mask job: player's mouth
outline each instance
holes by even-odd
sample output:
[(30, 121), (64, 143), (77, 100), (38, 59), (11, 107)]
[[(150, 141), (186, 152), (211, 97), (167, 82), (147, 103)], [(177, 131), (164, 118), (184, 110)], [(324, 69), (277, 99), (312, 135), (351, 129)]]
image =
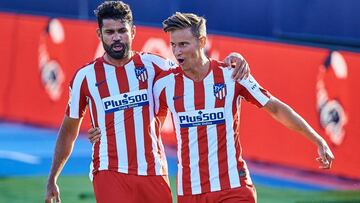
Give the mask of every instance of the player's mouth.
[(179, 64), (179, 65), (183, 65), (185, 61), (185, 59), (179, 58), (177, 58), (177, 60)]
[(124, 46), (122, 43), (113, 43), (115, 44), (111, 44), (113, 45), (111, 46), (113, 51), (114, 51), (118, 52), (123, 50)]

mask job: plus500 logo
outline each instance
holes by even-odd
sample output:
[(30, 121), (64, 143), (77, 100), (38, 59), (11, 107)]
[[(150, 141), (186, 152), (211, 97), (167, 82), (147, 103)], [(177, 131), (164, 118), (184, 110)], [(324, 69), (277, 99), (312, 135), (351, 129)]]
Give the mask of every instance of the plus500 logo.
[(224, 113), (224, 109), (222, 108), (214, 108), (216, 109), (206, 110), (199, 110), (188, 112), (180, 112), (178, 113), (179, 117), (180, 127), (183, 128), (201, 126), (208, 125), (221, 124), (225, 123)]
[(131, 108), (147, 105), (149, 104), (148, 99), (147, 91), (145, 90), (138, 90), (140, 91), (136, 91), (120, 94), (121, 95), (112, 96), (102, 99), (104, 108), (105, 109), (105, 113), (109, 113)]

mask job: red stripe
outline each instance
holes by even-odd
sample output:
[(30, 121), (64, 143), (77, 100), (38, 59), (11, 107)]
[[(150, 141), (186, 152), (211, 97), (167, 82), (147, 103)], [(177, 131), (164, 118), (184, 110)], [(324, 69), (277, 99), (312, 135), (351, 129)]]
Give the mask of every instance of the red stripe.
[[(108, 167), (109, 170), (117, 170), (118, 168), (117, 148), (116, 143), (116, 139), (114, 127), (114, 114), (112, 113), (108, 113), (110, 114), (105, 114), (105, 122), (107, 139), (108, 155), (109, 164)], [(107, 82), (108, 81), (104, 82), (106, 79), (104, 67), (102, 61), (97, 61), (95, 64), (96, 82), (99, 84), (98, 89), (101, 98), (105, 98), (110, 96), (110, 95)]]
[[(164, 116), (164, 118), (167, 114), (168, 109), (167, 106), (166, 99), (165, 88), (161, 93), (159, 97), (159, 103), (160, 108), (158, 114), (156, 114), (160, 117)], [(161, 170), (161, 174), (167, 174), (166, 167), (165, 169), (166, 163), (166, 157), (162, 150), (158, 151), (161, 155), (161, 163), (162, 161)], [(156, 124), (155, 128), (156, 132), (156, 135), (160, 135), (158, 137), (159, 140), (158, 145), (161, 139), (160, 132), (161, 126), (164, 123), (165, 119), (161, 121), (158, 119), (156, 119)], [(173, 119), (170, 120), (173, 122)], [(160, 148), (159, 145), (158, 147)]]
[[(100, 143), (101, 141), (97, 142), (96, 142), (93, 147), (93, 151), (94, 151), (92, 159), (93, 161), (93, 173), (99, 170), (100, 164), (99, 153), (100, 147)], [(99, 126), (98, 121), (97, 114), (97, 110), (95, 102), (93, 98), (93, 97), (90, 96), (92, 111), (91, 112), (92, 115), (94, 120), (92, 121), (92, 125), (93, 127), (97, 127)], [(89, 91), (88, 88), (87, 90)], [(90, 93), (88, 94), (90, 95)]]
[[(190, 172), (190, 168), (189, 147), (189, 140), (188, 135), (189, 133), (187, 128), (180, 128), (181, 140), (182, 141), (181, 146), (181, 159), (183, 168), (182, 181), (183, 187), (183, 191), (184, 195), (187, 195), (192, 194), (191, 183)], [(183, 98), (184, 94), (184, 88), (183, 77), (180, 73), (179, 75), (175, 76), (175, 92), (174, 97), (182, 97), (182, 98), (174, 100), (174, 105), (176, 112), (183, 112), (185, 111)]]
[[(154, 175), (156, 174), (155, 169), (155, 164), (152, 146), (151, 132), (150, 117), (150, 110), (149, 105), (142, 107), (143, 123), (144, 144), (145, 150), (145, 156), (147, 164), (147, 171), (148, 175)], [(139, 54), (137, 54), (133, 57), (136, 68), (141, 67), (145, 67), (141, 59)], [(139, 89), (148, 89), (148, 81), (146, 80), (143, 82), (139, 80)], [(156, 151), (160, 153), (160, 148), (158, 147)], [(156, 135), (159, 135), (158, 131), (156, 131)]]
[[(243, 87), (237, 82), (235, 82), (235, 92), (233, 101), (232, 106), (233, 117), (234, 121), (233, 120), (234, 138), (235, 148), (236, 152), (237, 164), (238, 173), (239, 172), (244, 169), (244, 164), (241, 153), (240, 134), (240, 118), (241, 100), (239, 100), (239, 102), (238, 107), (236, 101), (238, 100), (236, 99), (240, 94), (242, 88), (243, 90)], [(239, 176), (240, 181), (240, 185), (246, 185), (245, 181), (244, 183), (244, 178), (242, 178)]]
[[(197, 129), (198, 142), (199, 164), (200, 174), (201, 190), (202, 192), (206, 192), (210, 191), (209, 170), (208, 149), (207, 128), (206, 126), (198, 126)], [(194, 82), (194, 89), (195, 95), (194, 93), (195, 108), (196, 110), (200, 110), (205, 109), (205, 92), (204, 83), (202, 82)]]
[(171, 69), (172, 70), (162, 70), (154, 63), (152, 63), (153, 66), (155, 70), (155, 74), (154, 83), (164, 77), (170, 75), (168, 74), (174, 73), (175, 70)]
[[(93, 163), (93, 173), (99, 170), (100, 164), (99, 153), (100, 147), (100, 143), (101, 141), (97, 142), (96, 142), (93, 147), (93, 151), (94, 151), (92, 159)], [(87, 89), (86, 89), (89, 93), (87, 94), (91, 97), (88, 98), (91, 100), (91, 107), (92, 111), (91, 112), (93, 120), (91, 120), (92, 124), (92, 127), (99, 127), (97, 115), (97, 110), (95, 102), (89, 91), (89, 88), (87, 84)], [(96, 86), (92, 87), (95, 88), (95, 87)]]
[[(100, 143), (101, 141), (97, 142), (96, 142), (93, 147), (94, 152), (93, 155), (93, 172), (94, 172), (98, 171), (100, 164), (99, 153), (100, 147)], [(91, 112), (93, 116), (94, 120), (92, 124), (93, 127), (98, 127), (97, 111), (95, 103), (92, 97), (91, 98), (90, 97), (91, 101), (92, 112)]]
[(84, 78), (81, 85), (80, 90), (79, 107), (78, 113), (79, 117), (79, 118), (84, 116), (85, 115), (87, 103), (86, 96), (89, 95), (88, 86), (86, 78)]
[[(137, 150), (136, 146), (135, 129), (134, 122), (133, 109), (129, 108), (124, 110), (124, 121), (125, 131), (126, 141), (128, 160), (128, 173), (131, 174), (137, 174), (138, 167), (137, 158)], [(125, 68), (123, 67), (116, 67), (116, 74), (119, 87), (120, 93), (121, 94), (129, 92), (129, 86), (128, 79)]]
[[(220, 124), (222, 125), (217, 125), (217, 129), (218, 151), (218, 161), (219, 169), (220, 185), (222, 190), (230, 188), (230, 182), (228, 172), (228, 161), (227, 150), (226, 129), (226, 124)], [(218, 83), (224, 84), (224, 78), (222, 70), (215, 61), (212, 61), (211, 65), (213, 70), (214, 78), (214, 83), (216, 84), (220, 84)], [(215, 104), (215, 108), (225, 107), (225, 98), (222, 99), (216, 98)]]
[[(96, 142), (93, 147), (94, 152), (93, 155), (93, 172), (94, 172), (98, 171), (100, 164), (99, 156), (100, 144), (101, 141), (97, 142)], [(92, 97), (90, 97), (91, 101), (92, 112), (91, 112), (93, 116), (94, 120), (92, 124), (93, 127), (98, 127), (97, 110), (95, 103)]]
[[(239, 102), (238, 107), (236, 104), (236, 99), (234, 99), (233, 106), (234, 124), (234, 128), (235, 136), (234, 138), (237, 162), (237, 168), (240, 174), (240, 171), (244, 170), (244, 161), (241, 154), (240, 134), (240, 119), (241, 99)], [(252, 95), (240, 84), (236, 82), (235, 85), (235, 96), (241, 95), (243, 96), (244, 92), (252, 97)], [(242, 178), (239, 174), (240, 184), (241, 185), (246, 185), (245, 179), (247, 178), (243, 177)], [(238, 108), (240, 110), (237, 112)]]
[[(244, 165), (244, 161), (242, 158), (241, 154), (240, 135), (240, 113), (239, 111), (236, 115), (235, 112), (239, 109), (240, 109), (241, 102), (239, 102), (239, 106), (236, 106), (236, 99), (234, 99), (233, 106), (234, 123), (234, 127), (235, 137), (234, 137), (236, 153), (237, 161), (237, 167), (238, 171), (245, 170)], [(260, 108), (262, 106), (257, 100), (245, 87), (240, 84), (236, 82), (235, 85), (235, 94), (236, 96), (241, 95), (248, 101), (257, 106)], [(268, 92), (264, 89), (260, 87), (260, 91), (265, 95), (269, 97), (270, 97), (270, 93)], [(239, 175), (241, 185), (246, 185), (246, 177), (240, 177)]]

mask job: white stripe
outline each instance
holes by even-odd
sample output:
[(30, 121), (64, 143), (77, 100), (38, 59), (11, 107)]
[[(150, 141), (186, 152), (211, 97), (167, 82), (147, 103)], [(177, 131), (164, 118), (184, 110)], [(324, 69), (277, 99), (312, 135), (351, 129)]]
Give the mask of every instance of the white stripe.
[[(220, 186), (219, 174), (218, 155), (218, 149), (217, 130), (216, 125), (207, 125), (207, 129), (208, 151), (209, 174), (210, 187), (211, 191), (217, 191), (221, 189)], [(215, 104), (216, 98), (213, 93), (213, 87), (214, 81), (213, 72), (212, 72), (204, 79), (205, 95), (205, 109), (211, 109), (215, 108)]]
[(71, 86), (70, 100), (69, 117), (77, 119), (80, 118), (81, 115), (79, 115), (79, 105), (80, 99), (81, 85), (85, 77), (88, 70), (89, 70), (89, 66), (84, 68), (83, 68), (79, 71), (77, 73), (74, 79), (72, 87)]
[(228, 173), (230, 181), (230, 184), (231, 188), (237, 187), (240, 186), (239, 172), (237, 170), (237, 161), (234, 136), (233, 121), (232, 103), (234, 99), (235, 89), (235, 84), (233, 80), (232, 82), (231, 75), (232, 72), (224, 68), (223, 71), (225, 82), (227, 85), (227, 96), (225, 100), (225, 104), (226, 128), (227, 152), (228, 162)]
[(97, 87), (95, 86), (96, 82), (96, 78), (94, 69), (92, 66), (91, 71), (88, 72), (87, 78), (86, 76), (89, 91), (95, 103), (97, 115), (97, 119), (99, 127), (101, 131), (101, 136), (99, 150), (99, 154), (100, 160), (99, 158), (100, 163), (99, 170), (103, 170), (108, 168), (108, 163), (107, 142), (107, 137), (105, 123), (105, 116), (103, 107), (100, 95)]
[[(88, 103), (91, 119), (93, 128), (95, 126), (95, 122), (93, 114), (92, 103), (90, 98), (88, 98)], [(93, 181), (93, 176), (92, 172), (94, 168), (93, 165), (93, 163), (90, 163), (89, 179), (92, 181)], [(91, 157), (94, 157), (94, 148), (95, 144), (92, 144), (92, 153)]]
[[(189, 127), (188, 130), (189, 147), (190, 167), (190, 174), (191, 182), (192, 194), (200, 194), (201, 192), (200, 170), (199, 165), (199, 161), (198, 140), (197, 127)], [(184, 78), (184, 103), (185, 111), (193, 111), (195, 110), (194, 101), (194, 86), (193, 81), (185, 77)]]
[[(152, 145), (152, 152), (154, 157), (155, 165), (155, 171), (156, 175), (162, 175), (168, 174), (167, 171), (167, 161), (165, 156), (164, 159), (161, 158), (159, 153), (157, 153), (158, 151), (157, 142), (164, 156), (164, 147), (161, 141), (161, 139), (157, 140), (156, 132), (156, 128), (154, 116), (154, 104), (153, 89), (155, 74), (155, 70), (151, 61), (145, 59), (144, 60), (144, 55), (141, 55), (141, 59), (143, 63), (147, 70), (147, 78), (149, 106), (150, 125), (151, 125), (150, 129), (151, 133)], [(165, 174), (163, 174), (163, 173), (161, 169), (164, 167), (166, 171), (165, 170)], [(150, 55), (145, 55), (145, 56), (149, 56)]]
[[(128, 156), (127, 154), (126, 135), (124, 123), (124, 111), (115, 111), (114, 114), (114, 125), (113, 123), (115, 133), (116, 141), (117, 154), (118, 164), (118, 169), (120, 172), (127, 173), (128, 171)], [(119, 87), (117, 80), (115, 67), (107, 64), (104, 64), (105, 69), (106, 81), (107, 82), (110, 96), (115, 96), (120, 94)]]
[[(147, 175), (147, 164), (145, 156), (144, 133), (143, 128), (144, 123), (143, 122), (143, 117), (142, 110), (143, 108), (144, 107), (141, 106), (133, 108), (134, 127), (136, 148), (137, 154), (137, 163), (138, 167), (137, 171), (139, 175)], [(135, 66), (133, 62), (133, 61), (129, 62), (125, 67), (126, 74), (128, 78), (129, 86), (129, 90), (130, 92), (134, 91), (139, 90), (139, 81), (136, 76), (135, 71)], [(143, 75), (141, 75), (140, 78), (143, 79)], [(126, 134), (129, 135), (129, 133)]]
[(13, 160), (26, 163), (35, 165), (40, 164), (41, 161), (40, 157), (25, 153), (14, 151), (12, 151), (0, 150), (0, 158), (2, 159), (6, 159)]
[(144, 83), (147, 78), (146, 77), (146, 73), (144, 73), (143, 72), (142, 77)]

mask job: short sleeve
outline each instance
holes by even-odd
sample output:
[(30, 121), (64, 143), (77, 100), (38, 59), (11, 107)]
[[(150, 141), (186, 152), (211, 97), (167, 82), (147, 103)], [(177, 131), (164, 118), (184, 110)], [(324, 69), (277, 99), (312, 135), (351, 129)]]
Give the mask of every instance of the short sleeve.
[(167, 71), (173, 69), (177, 67), (177, 64), (173, 61), (170, 59), (166, 59), (160, 56), (153, 54), (146, 53), (146, 58), (148, 58), (152, 63), (155, 69), (155, 76), (156, 76), (160, 75), (163, 71)]
[(66, 111), (66, 115), (71, 118), (78, 119), (84, 116), (85, 112), (86, 112), (87, 102), (87, 98), (85, 92), (86, 87), (87, 89), (87, 84), (84, 70), (81, 70), (76, 73), (74, 77), (71, 81), (69, 87), (69, 98), (67, 107)]
[(245, 79), (243, 79), (237, 82), (237, 85), (240, 85), (240, 95), (247, 101), (255, 105), (260, 108), (264, 106), (270, 100), (271, 94), (265, 89), (261, 87), (252, 75), (249, 75), (249, 77)]

